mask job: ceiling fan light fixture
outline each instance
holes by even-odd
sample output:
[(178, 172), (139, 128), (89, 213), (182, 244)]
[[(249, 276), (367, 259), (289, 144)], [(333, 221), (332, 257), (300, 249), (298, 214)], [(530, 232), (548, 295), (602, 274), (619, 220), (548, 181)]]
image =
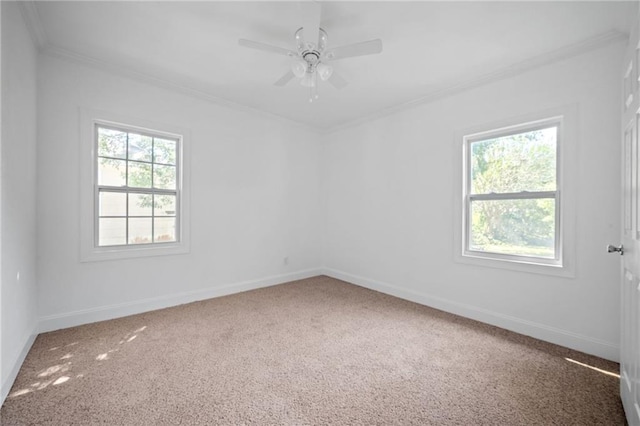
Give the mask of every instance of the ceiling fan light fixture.
[(307, 62), (302, 59), (298, 58), (292, 62), (291, 69), (294, 75), (299, 78), (303, 78), (307, 72), (308, 65)]
[(327, 81), (331, 76), (333, 72), (333, 67), (330, 66), (323, 63), (319, 63), (316, 68), (317, 71), (322, 81)]

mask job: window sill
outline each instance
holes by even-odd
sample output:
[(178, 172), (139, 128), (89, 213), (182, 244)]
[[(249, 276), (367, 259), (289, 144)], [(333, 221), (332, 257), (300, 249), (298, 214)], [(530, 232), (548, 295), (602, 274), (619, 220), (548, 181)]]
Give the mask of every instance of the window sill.
[(566, 278), (575, 278), (575, 273), (574, 268), (566, 264), (562, 265), (552, 264), (537, 263), (528, 259), (524, 260), (504, 259), (472, 254), (474, 253), (467, 253), (463, 254), (458, 254), (454, 259), (457, 263), (490, 268), (509, 270), (520, 272), (538, 274), (548, 275)]
[(189, 247), (183, 243), (177, 243), (173, 244), (152, 245), (140, 246), (121, 246), (94, 248), (82, 251), (80, 258), (80, 262), (86, 262), (116, 260), (149, 257), (168, 255), (177, 255), (190, 253)]

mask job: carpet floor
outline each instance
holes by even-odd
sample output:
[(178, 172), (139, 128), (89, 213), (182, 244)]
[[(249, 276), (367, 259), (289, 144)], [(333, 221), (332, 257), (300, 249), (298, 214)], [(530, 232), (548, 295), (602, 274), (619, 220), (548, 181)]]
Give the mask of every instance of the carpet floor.
[(274, 424), (297, 425), (324, 424), (348, 425), (620, 425), (625, 423), (619, 392), (618, 364), (322, 276), (271, 287), (38, 335), (0, 412), (1, 425), (157, 425)]

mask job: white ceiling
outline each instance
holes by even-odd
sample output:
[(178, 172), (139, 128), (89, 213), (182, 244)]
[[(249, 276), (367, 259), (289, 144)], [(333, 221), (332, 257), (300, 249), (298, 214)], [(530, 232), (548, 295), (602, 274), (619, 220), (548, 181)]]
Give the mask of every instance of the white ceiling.
[(625, 37), (636, 10), (633, 2), (322, 2), (321, 26), (328, 32), (330, 47), (378, 38), (384, 40), (382, 54), (336, 61), (333, 66), (350, 84), (340, 91), (325, 83), (320, 84), (320, 99), (310, 105), (307, 91), (294, 80), (285, 87), (276, 87), (272, 84), (288, 70), (289, 58), (238, 46), (238, 38), (246, 38), (295, 50), (293, 36), (300, 24), (300, 7), (298, 2), (45, 2), (31, 3), (28, 14), (43, 50), (100, 63), (108, 67), (146, 75), (181, 87), (198, 91), (203, 95), (280, 116), (324, 130), (420, 100), (429, 99), (505, 75), (512, 74)]

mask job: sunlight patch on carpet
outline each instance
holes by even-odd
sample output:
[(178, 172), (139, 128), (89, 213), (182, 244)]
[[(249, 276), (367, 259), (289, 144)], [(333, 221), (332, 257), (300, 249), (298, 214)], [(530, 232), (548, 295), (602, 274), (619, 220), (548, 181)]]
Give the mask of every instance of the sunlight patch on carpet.
[(59, 372), (64, 372), (68, 371), (71, 362), (67, 362), (69, 363), (63, 364), (55, 365), (48, 368), (38, 374), (37, 377), (41, 378), (46, 377), (48, 377)]
[(24, 395), (29, 393), (33, 390), (31, 389), (21, 389), (10, 394), (8, 398), (12, 398)]
[(570, 358), (565, 358), (565, 360), (575, 364), (601, 373), (607, 375), (618, 378), (619, 380), (620, 376), (620, 375), (616, 373), (605, 370), (577, 361)]
[(67, 382), (70, 378), (71, 377), (65, 376), (61, 376), (61, 377), (54, 381), (53, 384), (54, 385), (58, 385)]

